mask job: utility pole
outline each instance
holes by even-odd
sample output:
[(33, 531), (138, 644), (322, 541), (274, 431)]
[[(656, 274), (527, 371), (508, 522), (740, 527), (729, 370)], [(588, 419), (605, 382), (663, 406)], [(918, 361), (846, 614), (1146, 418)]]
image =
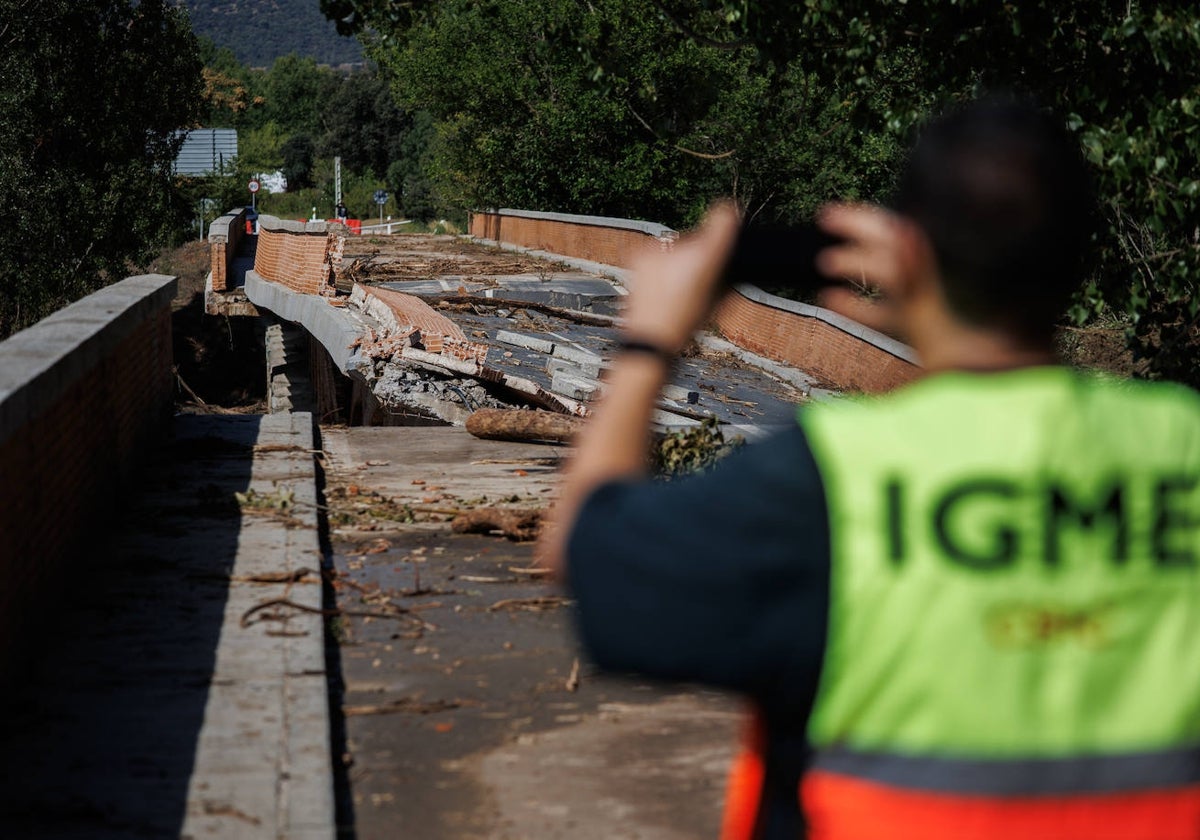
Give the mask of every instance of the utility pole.
[(334, 160), (335, 190), (335, 206), (342, 204), (342, 177), (341, 173), (342, 169), (341, 164), (342, 160), (340, 156), (335, 156)]

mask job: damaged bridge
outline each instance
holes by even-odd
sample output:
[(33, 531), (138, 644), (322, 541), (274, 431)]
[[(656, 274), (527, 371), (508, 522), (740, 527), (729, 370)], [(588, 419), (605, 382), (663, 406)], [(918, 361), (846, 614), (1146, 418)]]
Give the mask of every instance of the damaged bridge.
[[(595, 672), (577, 649), (568, 594), (547, 586), (531, 545), (570, 450), (559, 445), (603, 393), (634, 250), (669, 246), (675, 232), (644, 222), (508, 210), (472, 214), (469, 236), (357, 236), (341, 225), (261, 218), (255, 235), (238, 209), (212, 225), (206, 311), (264, 323), (270, 405), (260, 414), (179, 403), (172, 335), (177, 279), (159, 274), (127, 278), (83, 299), (0, 344), (0, 676), (10, 688), (0, 730), (0, 836), (30, 838), (218, 837), (251, 840), (412, 837), (458, 840), (504, 836), (597, 840), (615, 835), (668, 840), (711, 832), (739, 717), (737, 702), (714, 692), (641, 683)], [(744, 286), (725, 297), (659, 396), (655, 423), (663, 433), (706, 423), (748, 439), (793, 422), (796, 404), (842, 391), (881, 391), (916, 375), (910, 349), (832, 313)], [(496, 439), (483, 411), (527, 424), (523, 443)]]
[[(206, 308), (233, 315), (253, 310), (275, 315), (271, 395), (282, 406), (294, 397), (291, 380), (307, 379), (319, 418), (336, 417), (356, 425), (464, 424), (480, 408), (536, 408), (583, 418), (603, 391), (602, 375), (614, 349), (621, 301), (629, 278), (622, 265), (630, 251), (651, 241), (668, 248), (675, 232), (654, 224), (588, 217), (534, 215), (532, 220), (572, 234), (548, 244), (586, 256), (557, 252), (501, 240), (452, 236), (353, 236), (341, 225), (260, 217), (257, 237), (242, 234), (241, 214), (231, 214), (214, 224), (210, 235), (214, 263)], [(765, 308), (750, 297), (763, 292), (748, 286), (718, 317), (717, 330), (699, 335), (663, 392), (654, 419), (660, 431), (682, 429), (711, 418), (750, 438), (789, 422), (796, 404), (840, 389), (877, 390), (914, 371), (910, 351), (835, 314), (776, 298)], [(773, 320), (805, 320), (844, 336), (843, 359), (802, 368), (752, 336), (740, 346), (722, 336), (722, 317), (736, 341), (739, 324), (744, 332), (764, 329), (753, 322), (756, 307), (772, 314), (757, 319), (781, 332)], [(588, 257), (615, 234), (625, 236), (625, 253), (599, 253), (609, 264)], [(313, 338), (306, 349), (302, 339), (283, 335), (298, 328)], [(489, 221), (504, 217), (477, 217), (480, 234)], [(491, 234), (501, 235), (503, 227), (491, 221)]]

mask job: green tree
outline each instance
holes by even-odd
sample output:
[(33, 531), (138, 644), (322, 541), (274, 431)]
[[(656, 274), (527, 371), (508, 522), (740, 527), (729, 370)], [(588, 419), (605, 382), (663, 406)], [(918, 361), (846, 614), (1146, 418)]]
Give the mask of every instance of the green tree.
[(271, 172), (281, 168), (284, 164), (285, 157), (283, 151), (284, 145), (289, 139), (276, 123), (270, 121), (260, 128), (255, 128), (239, 131), (238, 154), (239, 161), (255, 173)]
[(211, 39), (200, 37), (199, 41), (203, 83), (203, 105), (200, 117), (201, 124), (207, 127), (236, 128), (259, 127), (264, 121), (263, 115), (265, 99), (261, 91), (263, 74), (254, 72), (239, 62), (230, 49), (217, 47)]
[(983, 0), (883, 2), (879, 0), (750, 0), (704, 0), (697, 4), (657, 1), (679, 31), (701, 39), (754, 44), (765, 61), (798, 60), (824, 84), (837, 84), (858, 93), (862, 120), (900, 132), (921, 121), (929, 105), (984, 90), (1003, 89), (1033, 95), (1065, 117), (1096, 170), (1103, 226), (1098, 242), (1097, 269), (1080, 292), (1071, 315), (1079, 322), (1106, 309), (1129, 316), (1133, 347), (1150, 361), (1152, 374), (1200, 385), (1200, 194), (1198, 110), (1200, 102), (1200, 6), (1178, 0), (1163, 2), (1068, 0), (998, 3)]
[(390, 191), (395, 197), (402, 213), (408, 217), (422, 221), (429, 221), (436, 216), (453, 215), (441, 202), (430, 175), (437, 132), (432, 115), (428, 111), (422, 110), (413, 113), (409, 127), (400, 137), (398, 154), (387, 169), (387, 181)]
[(411, 117), (399, 107), (392, 95), (387, 81), (378, 72), (359, 72), (341, 78), (335, 93), (325, 105), (322, 116), (324, 131), (317, 145), (318, 154), (324, 157), (342, 156), (344, 168), (356, 172), (369, 171), (384, 173), (391, 162), (400, 156), (403, 138), (411, 123)]
[[(444, 0), (400, 9), (376, 4), (352, 3), (373, 28), (369, 51), (390, 72), (402, 106), (432, 114), (437, 132), (424, 151), (420, 174), (446, 200), (477, 206), (502, 205), (650, 218), (674, 224), (690, 223), (716, 195), (734, 193), (776, 217), (795, 218), (812, 211), (819, 189), (839, 188), (869, 197), (880, 187), (880, 162), (894, 155), (895, 141), (861, 137), (864, 129), (851, 121), (832, 90), (815, 89), (802, 69), (764, 65), (749, 47), (727, 50), (681, 37), (666, 18), (637, 0), (584, 5), (566, 0)], [(388, 171), (391, 183), (419, 199), (423, 190), (409, 157)], [(789, 179), (808, 188), (804, 197), (779, 186)], [(814, 149), (837, 151), (818, 163)], [(864, 159), (859, 170), (849, 163)]]
[[(1200, 86), (1200, 8), (1189, 2), (1058, 0), (998, 3), (987, 0), (618, 0), (601, 4), (505, 0), (322, 0), (322, 7), (343, 31), (361, 31), (376, 59), (396, 71), (398, 94), (412, 107), (428, 107), (438, 121), (437, 153), (429, 170), (444, 193), (476, 205), (500, 203), (648, 216), (667, 222), (689, 221), (712, 190), (734, 191), (763, 213), (793, 219), (836, 191), (869, 199), (886, 189), (902, 140), (932, 109), (991, 88), (1031, 94), (1065, 117), (1096, 169), (1103, 223), (1097, 244), (1097, 266), (1070, 313), (1077, 322), (1104, 311), (1128, 317), (1134, 347), (1150, 360), (1153, 373), (1200, 385), (1200, 197), (1198, 109)], [(711, 157), (688, 160), (683, 149)]]
[(324, 110), (336, 95), (339, 82), (338, 76), (330, 70), (319, 68), (312, 58), (290, 54), (277, 59), (263, 79), (263, 94), (265, 98), (265, 118), (277, 124), (287, 134), (302, 132), (320, 137)]
[(145, 261), (192, 212), (175, 189), (170, 169), (179, 144), (178, 130), (194, 124), (200, 107), (201, 80), (198, 48), (183, 11), (163, 0), (0, 0), (0, 70), (6, 82), (0, 90), (0, 205), (10, 232), (0, 240), (0, 336), (8, 335), (85, 294), (124, 276), (133, 261)]
[(313, 140), (309, 134), (297, 133), (289, 137), (281, 146), (282, 170), (290, 191), (311, 187), (315, 153)]

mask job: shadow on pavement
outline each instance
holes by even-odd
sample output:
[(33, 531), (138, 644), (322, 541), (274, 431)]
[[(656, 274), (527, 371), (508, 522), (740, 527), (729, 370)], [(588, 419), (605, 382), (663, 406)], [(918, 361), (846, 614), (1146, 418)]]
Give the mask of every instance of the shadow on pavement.
[(214, 668), (241, 519), (234, 492), (247, 488), (260, 417), (176, 417), (174, 439), (155, 452), (111, 529), (95, 535), (94, 550), (77, 558), (78, 579), (63, 587), (63, 599), (26, 682), (8, 698), (15, 709), (0, 731), (0, 837), (81, 838), (178, 837), (185, 818), (194, 762)]

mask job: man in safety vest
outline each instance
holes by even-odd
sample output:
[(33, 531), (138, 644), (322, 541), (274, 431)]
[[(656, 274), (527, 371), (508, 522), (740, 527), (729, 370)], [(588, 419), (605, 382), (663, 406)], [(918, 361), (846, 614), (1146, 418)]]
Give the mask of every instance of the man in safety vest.
[(841, 205), (823, 211), (821, 227), (844, 240), (817, 255), (827, 276), (863, 278), (879, 292), (869, 300), (831, 290), (826, 305), (907, 339), (924, 363), (923, 379), (885, 396), (803, 407), (796, 428), (739, 451), (703, 475), (664, 484), (644, 478), (650, 414), (676, 354), (705, 320), (739, 227), (734, 210), (719, 207), (670, 253), (648, 253), (637, 266), (625, 318), (624, 346), (610, 372), (606, 399), (578, 442), (545, 549), (577, 597), (582, 637), (599, 665), (733, 688), (749, 696), (757, 713), (731, 780), (724, 838), (1075, 840), (1195, 840), (1200, 837), (1200, 396), (1184, 387), (1103, 379), (1057, 365), (1052, 330), (1079, 280), (1091, 213), (1087, 176), (1076, 145), (1053, 118), (1027, 105), (992, 101), (972, 104), (931, 123), (911, 154), (893, 209)]

